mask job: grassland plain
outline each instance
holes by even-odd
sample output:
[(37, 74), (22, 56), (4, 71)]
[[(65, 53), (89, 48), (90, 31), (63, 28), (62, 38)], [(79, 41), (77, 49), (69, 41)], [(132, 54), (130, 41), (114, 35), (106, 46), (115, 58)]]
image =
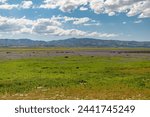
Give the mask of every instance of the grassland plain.
[[(5, 53), (7, 54), (0, 59), (0, 99), (150, 99), (150, 57), (148, 52), (146, 55), (137, 52), (137, 54), (131, 53), (127, 53), (110, 55), (104, 54), (104, 50), (108, 51), (113, 50), (115, 51), (121, 49), (108, 49), (102, 48), (90, 49), (92, 48), (84, 49), (80, 48), (80, 49), (68, 49), (63, 48), (59, 49), (55, 48), (47, 49), (44, 48), (40, 49), (35, 48), (27, 49), (5, 49), (1, 48), (0, 53), (1, 57)], [(98, 54), (98, 55), (80, 53), (74, 54), (76, 51), (82, 51), (91, 50), (102, 50), (103, 54), (102, 55)], [(35, 53), (38, 53), (39, 51), (43, 53), (43, 51), (49, 52), (47, 56), (35, 56)], [(25, 56), (13, 57), (19, 55), (15, 53), (25, 54), (26, 56), (27, 53), (31, 56), (23, 57)], [(52, 51), (53, 54), (55, 50), (57, 55), (50, 56)], [(125, 50), (132, 51), (132, 49), (122, 49), (120, 50)], [(70, 50), (74, 53), (69, 55)], [(56, 56), (60, 53), (65, 53), (58, 56)], [(145, 51), (145, 49), (141, 49), (140, 51)], [(32, 54), (29, 54), (29, 50)], [(134, 49), (136, 51), (139, 49)]]

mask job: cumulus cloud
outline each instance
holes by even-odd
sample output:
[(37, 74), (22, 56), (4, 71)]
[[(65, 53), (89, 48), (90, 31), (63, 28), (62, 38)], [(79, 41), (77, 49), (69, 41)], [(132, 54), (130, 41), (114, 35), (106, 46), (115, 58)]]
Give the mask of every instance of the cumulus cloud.
[(106, 1), (102, 0), (92, 0), (90, 3), (90, 7), (95, 13), (99, 14), (104, 13), (109, 15), (110, 16), (115, 15), (117, 13), (126, 13), (127, 15), (127, 16), (131, 17), (129, 16), (134, 16), (139, 14), (143, 12), (143, 10), (148, 8), (150, 1), (148, 0), (104, 0)]
[(0, 32), (23, 32), (21, 31), (28, 32), (32, 32), (33, 28), (35, 27), (39, 27), (41, 28), (42, 26), (45, 27), (49, 25), (54, 26), (60, 26), (61, 24), (61, 23), (57, 21), (52, 19), (48, 19), (47, 17), (47, 19), (41, 18), (42, 19), (33, 20), (25, 19), (25, 17), (17, 19), (18, 18), (16, 18), (0, 17)]
[[(59, 36), (81, 36), (86, 37), (84, 36), (91, 37), (104, 37), (108, 38), (109, 37), (114, 37), (119, 35), (116, 34), (110, 34), (104, 33), (106, 34), (95, 32), (88, 32), (76, 29), (64, 29), (60, 26), (62, 25), (54, 24), (56, 22), (54, 21), (58, 21), (63, 20), (66, 22), (70, 21), (74, 21), (72, 22), (76, 25), (84, 23), (90, 20), (89, 18), (82, 18), (66, 17), (68, 16), (63, 17), (57, 16), (58, 17), (54, 16), (51, 18), (51, 22), (52, 20), (54, 22), (50, 24), (53, 24), (53, 25), (49, 25), (50, 21), (45, 23), (45, 19), (42, 20), (40, 19), (36, 21), (36, 25), (34, 25), (33, 30), (33, 32), (40, 34), (48, 35)], [(46, 20), (47, 22), (47, 19)]]
[(0, 1), (1, 5), (0, 3), (0, 9), (6, 10), (19, 9), (19, 8), (23, 9), (27, 9), (32, 8), (33, 4), (33, 2), (31, 1), (23, 1), (19, 4), (9, 4), (8, 5), (7, 0), (2, 0)]
[(0, 32), (4, 32), (2, 33), (7, 32), (5, 33), (10, 32), (10, 33), (13, 32), (17, 32), (21, 30), (19, 29), (23, 29), (27, 27), (30, 28), (32, 28), (30, 26), (33, 22), (30, 20), (22, 18), (18, 19), (14, 18), (0, 17)]
[(6, 3), (4, 4), (2, 4), (0, 5), (0, 9), (10, 10), (16, 8), (18, 8), (19, 5), (17, 3), (16, 5), (12, 4), (11, 5)]
[(89, 21), (90, 21), (90, 19), (86, 17), (85, 18), (81, 18), (77, 20), (74, 21), (73, 24), (78, 25), (79, 24), (83, 24)]
[(62, 20), (62, 22), (72, 22), (72, 24), (77, 25), (81, 25), (87, 26), (90, 25), (88, 26), (93, 25), (99, 26), (101, 24), (99, 22), (91, 19), (87, 17), (79, 18), (74, 17), (60, 16), (55, 17), (57, 16), (53, 16), (52, 19)]
[(40, 8), (49, 8), (47, 9), (53, 8), (51, 9), (55, 8), (59, 8), (61, 11), (66, 12), (71, 12), (71, 11), (76, 9), (80, 6), (83, 5), (87, 5), (87, 4), (89, 0), (46, 0), (43, 2), (45, 3), (41, 5)]
[(148, 8), (144, 10), (143, 11), (139, 16), (139, 18), (150, 18), (150, 8)]
[(150, 4), (150, 0), (44, 0), (43, 4), (39, 7), (42, 8), (54, 9), (57, 8), (64, 12), (70, 12), (78, 8), (81, 10), (87, 10), (88, 8), (92, 9), (94, 13), (99, 14), (109, 14), (107, 15), (112, 16), (116, 14), (117, 13), (123, 13), (127, 14), (128, 17), (132, 16), (139, 15), (139, 18), (145, 18), (150, 17), (150, 7), (149, 9)]
[(32, 7), (33, 3), (32, 1), (23, 1), (20, 7), (24, 9), (28, 9)]
[[(105, 13), (109, 15), (110, 16), (115, 15), (117, 13), (123, 13), (127, 14), (128, 17), (132, 16), (139, 15), (140, 18), (149, 17), (150, 17), (150, 13), (148, 9), (149, 9), (150, 4), (150, 0), (104, 0), (106, 1), (102, 0), (92, 0), (91, 5), (91, 7), (95, 13), (99, 14), (101, 13)], [(97, 4), (99, 5), (96, 5)]]
[(35, 20), (26, 19), (25, 17), (21, 18), (14, 18), (4, 17), (0, 16), (0, 33), (21, 34), (25, 33), (30, 34), (44, 35), (55, 36), (72, 36), (95, 37), (112, 37), (119, 36), (116, 34), (103, 33), (95, 32), (89, 32), (76, 29), (63, 29), (62, 27), (62, 23), (58, 21), (58, 18), (54, 17), (47, 19), (49, 18), (43, 18)]
[(150, 18), (150, 7), (149, 9), (150, 4), (150, 0), (43, 0), (43, 2), (41, 5), (34, 7), (32, 6), (35, 6), (32, 0), (25, 0), (20, 3), (22, 4), (9, 4), (8, 5), (7, 0), (0, 0), (0, 9), (8, 9), (8, 10), (16, 8), (20, 8), (24, 9), (35, 8), (54, 9), (56, 9), (56, 8), (62, 11), (63, 12), (71, 12), (74, 10), (78, 9), (82, 11), (84, 11), (90, 9), (95, 13), (98, 14), (108, 14), (109, 16), (113, 16), (117, 14), (118, 13), (124, 13), (129, 17), (138, 15), (138, 18)]
[[(101, 37), (106, 38), (119, 36), (116, 34), (101, 33), (97, 32), (89, 32), (83, 31), (76, 29), (63, 29), (59, 27), (53, 26), (48, 26), (46, 27), (44, 28), (44, 27), (40, 28), (40, 31), (36, 29), (37, 27), (35, 28), (36, 30), (37, 31), (33, 30), (38, 33), (42, 33), (46, 35), (59, 36), (66, 36), (81, 37), (98, 37), (103, 38)], [(45, 29), (43, 31), (42, 28)]]

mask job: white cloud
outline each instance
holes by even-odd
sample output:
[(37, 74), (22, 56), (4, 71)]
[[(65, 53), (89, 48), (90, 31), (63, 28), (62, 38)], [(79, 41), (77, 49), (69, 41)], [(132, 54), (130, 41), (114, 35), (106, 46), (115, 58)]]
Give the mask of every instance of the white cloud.
[(38, 19), (37, 18), (36, 23), (42, 25), (40, 24), (44, 25), (42, 24), (47, 25), (61, 26), (62, 24), (62, 23), (55, 19), (51, 18), (50, 19), (46, 18), (40, 18), (42, 19)]
[(61, 28), (57, 28), (56, 30), (52, 30), (55, 31), (52, 33), (56, 36), (85, 36), (86, 34), (86, 32), (80, 30), (74, 29), (69, 29), (65, 30)]
[(6, 4), (1, 4), (0, 7), (0, 9), (10, 10), (16, 8), (18, 8), (19, 5), (15, 4), (17, 5), (11, 4), (12, 5), (8, 4), (4, 3)]
[(139, 18), (150, 18), (150, 8), (148, 8), (144, 10), (143, 11), (139, 16)]
[(47, 8), (52, 9), (57, 8), (64, 12), (70, 12), (78, 8), (81, 10), (87, 10), (89, 8), (93, 10), (95, 14), (109, 14), (107, 15), (112, 16), (116, 14), (117, 13), (126, 13), (126, 15), (130, 17), (131, 16), (139, 15), (139, 18), (145, 18), (150, 17), (150, 7), (149, 9), (150, 4), (150, 0), (44, 0), (44, 4), (41, 5), (40, 8)]
[(33, 20), (25, 19), (25, 17), (17, 19), (16, 18), (0, 17), (0, 32), (14, 32), (12, 33), (18, 32), (16, 33), (23, 32), (32, 32), (34, 27), (37, 27), (38, 29), (38, 26), (40, 31), (40, 28), (45, 27), (50, 25), (53, 26), (61, 26), (61, 23), (56, 20), (50, 19), (46, 19), (42, 18), (37, 20)]
[(1, 17), (0, 15), (0, 32), (6, 33), (5, 32), (7, 33), (8, 32), (12, 33), (10, 32), (16, 32), (21, 30), (19, 29), (23, 29), (27, 27), (30, 28), (32, 27), (30, 26), (34, 23), (32, 21), (27, 19), (22, 18), (18, 19), (14, 18)]
[(64, 22), (72, 22), (72, 24), (77, 25), (85, 25), (83, 26), (92, 25), (97, 25), (97, 26), (101, 24), (97, 21), (91, 19), (87, 17), (79, 18), (74, 17), (60, 16), (55, 17), (57, 16), (53, 16), (52, 19), (62, 20)]
[(1, 5), (0, 3), (0, 9), (9, 10), (22, 8), (23, 9), (27, 9), (32, 8), (33, 4), (33, 2), (31, 1), (22, 1), (21, 4), (10, 4), (6, 3), (7, 1), (7, 0), (2, 0), (0, 1)]
[(111, 37), (115, 37), (119, 35), (115, 34), (112, 34), (104, 33), (93, 32), (91, 33), (86, 34), (90, 37), (99, 37), (103, 38), (106, 37), (104, 38), (108, 37), (107, 38)]
[(45, 0), (44, 3), (45, 4), (40, 5), (40, 8), (44, 8), (47, 9), (45, 8), (50, 9), (54, 9), (59, 6), (55, 3), (58, 3), (56, 1), (58, 0), (52, 1), (54, 0)]
[(20, 7), (24, 9), (27, 9), (32, 8), (33, 4), (33, 2), (31, 1), (23, 1)]
[(85, 11), (89, 9), (85, 7), (80, 7), (81, 12), (82, 11)]
[[(37, 20), (37, 22), (35, 26), (33, 28), (33, 32), (35, 32), (39, 34), (49, 35), (56, 36), (81, 36), (86, 37), (84, 36), (91, 37), (114, 37), (119, 35), (113, 34), (109, 34), (105, 33), (103, 34), (96, 32), (92, 33), (94, 32), (88, 32), (76, 29), (64, 29), (59, 25), (57, 25), (53, 24), (52, 26), (47, 24), (48, 23), (44, 23), (43, 20), (39, 19), (41, 20)], [(73, 24), (78, 25), (78, 24), (82, 24), (89, 21), (90, 19), (86, 17), (85, 18), (81, 18), (67, 17), (54, 16), (50, 19), (54, 22), (55, 20), (59, 21), (57, 20), (64, 20), (65, 22), (72, 21), (73, 21)], [(97, 25), (99, 25), (98, 23)]]
[(116, 34), (109, 34), (105, 33), (93, 32), (84, 31), (76, 29), (64, 29), (62, 28), (62, 24), (59, 20), (58, 22), (59, 17), (54, 17), (47, 19), (49, 18), (43, 18), (35, 20), (30, 20), (25, 18), (25, 17), (16, 19), (18, 18), (6, 17), (1, 17), (0, 15), (0, 33), (19, 34), (25, 34), (23, 33), (32, 34), (41, 35), (58, 36), (75, 36), (80, 37), (78, 36), (87, 37), (104, 37), (109, 38), (107, 37), (112, 37), (119, 36)]
[(146, 17), (150, 17), (149, 7), (150, 5), (150, 0), (104, 0), (106, 1), (102, 0), (92, 0), (92, 2), (90, 2), (91, 6), (91, 8), (94, 12), (98, 14), (103, 13), (105, 13), (109, 15), (110, 16), (115, 15), (117, 13), (126, 13), (128, 17), (138, 15), (140, 14), (140, 16), (138, 17), (142, 18)]
[(133, 22), (137, 24), (142, 22), (142, 20), (138, 20)]
[(92, 0), (90, 3), (90, 7), (94, 12), (95, 13), (97, 14), (104, 13), (104, 9), (105, 11), (104, 6), (104, 2), (99, 0)]
[(106, 38), (119, 36), (116, 34), (109, 34), (105, 33), (91, 32), (82, 31), (77, 29), (65, 29), (67, 30), (58, 27), (52, 26), (48, 26), (45, 31), (45, 28), (42, 32), (42, 30), (39, 30), (41, 31), (36, 33), (42, 33), (46, 35), (50, 35), (49, 34), (53, 36), (65, 36), (80, 37), (96, 37), (103, 38), (101, 37)]
[(77, 9), (84, 11), (90, 9), (95, 13), (98, 14), (107, 14), (110, 16), (112, 16), (118, 13), (124, 13), (129, 17), (133, 16), (138, 15), (139, 18), (150, 18), (150, 7), (149, 9), (150, 4), (150, 0), (43, 0), (43, 2), (41, 5), (37, 6), (33, 4), (32, 0), (25, 0), (20, 4), (9, 4), (8, 5), (7, 0), (0, 0), (0, 9), (10, 10), (16, 8), (28, 9), (31, 8), (37, 8), (52, 9), (56, 9), (56, 8), (62, 11), (63, 12), (70, 12)]
[(40, 8), (46, 8), (50, 9), (53, 8), (51, 9), (55, 8), (59, 8), (61, 11), (66, 12), (71, 12), (71, 11), (76, 9), (80, 6), (82, 5), (86, 5), (87, 4), (89, 0), (44, 0), (44, 4), (41, 5)]
[(84, 18), (79, 18), (73, 22), (73, 24), (78, 25), (79, 24), (83, 24), (89, 21), (90, 21), (90, 19), (86, 17)]
[(109, 12), (108, 15), (110, 16), (114, 16), (115, 14), (115, 12)]
[(84, 26), (100, 26), (102, 24), (98, 23), (85, 23)]

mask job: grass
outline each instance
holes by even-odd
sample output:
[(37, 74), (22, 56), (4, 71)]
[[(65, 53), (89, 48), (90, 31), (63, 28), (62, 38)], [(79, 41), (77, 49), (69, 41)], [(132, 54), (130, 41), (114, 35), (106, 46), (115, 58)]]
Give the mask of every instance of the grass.
[(150, 99), (150, 59), (144, 58), (133, 58), (116, 56), (112, 57), (107, 56), (103, 57), (97, 56), (61, 56), (57, 57), (37, 58), (31, 58), (12, 60), (0, 60), (0, 99)]

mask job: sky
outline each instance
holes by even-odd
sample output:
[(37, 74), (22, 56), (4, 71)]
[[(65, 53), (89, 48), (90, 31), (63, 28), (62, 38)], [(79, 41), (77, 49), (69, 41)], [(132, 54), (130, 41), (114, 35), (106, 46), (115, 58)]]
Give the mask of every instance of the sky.
[(17, 39), (26, 38), (36, 40), (43, 40), (47, 41), (54, 40), (64, 39), (76, 37), (77, 38), (91, 38), (112, 40), (135, 41), (150, 41), (150, 0), (0, 0), (0, 39), (6, 39), (4, 38), (13, 39)]

